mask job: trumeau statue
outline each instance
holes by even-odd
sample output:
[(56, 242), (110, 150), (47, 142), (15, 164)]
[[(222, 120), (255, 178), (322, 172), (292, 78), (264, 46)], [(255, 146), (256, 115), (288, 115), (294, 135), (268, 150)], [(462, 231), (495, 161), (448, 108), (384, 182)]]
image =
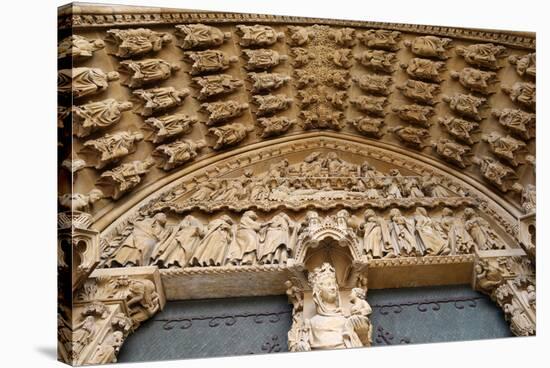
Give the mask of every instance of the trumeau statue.
[(355, 59), (364, 66), (370, 68), (375, 71), (390, 73), (394, 71), (393, 65), (397, 59), (395, 53), (379, 50), (368, 50), (361, 53), (362, 54), (355, 55)]
[(88, 104), (72, 107), (73, 125), (73, 135), (82, 138), (87, 136), (95, 131), (107, 128), (119, 122), (122, 116), (122, 112), (130, 110), (133, 106), (133, 104), (129, 102), (119, 102), (113, 98), (101, 101), (88, 103)]
[(191, 132), (194, 124), (198, 122), (197, 118), (182, 114), (174, 114), (172, 115), (167, 115), (159, 117), (152, 117), (144, 120), (145, 124), (144, 129), (152, 131), (149, 135), (145, 137), (145, 140), (154, 143), (160, 143), (170, 138), (183, 134), (187, 134)]
[(290, 129), (292, 125), (294, 125), (296, 121), (294, 119), (290, 119), (286, 117), (270, 117), (266, 118), (258, 118), (257, 123), (263, 128), (261, 135), (263, 138), (267, 137), (280, 135), (283, 134)]
[(530, 53), (522, 56), (516, 55), (512, 55), (508, 57), (508, 62), (512, 65), (514, 65), (517, 73), (521, 76), (527, 76), (535, 78), (536, 76), (536, 53)]
[(186, 215), (180, 223), (174, 226), (171, 231), (171, 234), (162, 241), (158, 243), (151, 255), (151, 264), (159, 266), (161, 268), (185, 267), (186, 266), (205, 233), (205, 229), (203, 225), (198, 219), (191, 215)]
[(397, 31), (393, 31), (378, 29), (376, 30), (367, 30), (367, 31), (358, 33), (357, 37), (365, 46), (376, 49), (381, 49), (389, 51), (395, 51), (399, 50), (399, 41), (401, 37), (401, 33)]
[(355, 39), (355, 29), (351, 28), (339, 28), (341, 29), (336, 29), (329, 33), (329, 38), (335, 41), (338, 46), (345, 47), (350, 47), (354, 46), (356, 42)]
[(476, 157), (472, 158), (472, 162), (473, 162), (479, 166), (482, 176), (498, 188), (503, 192), (508, 192), (506, 191), (512, 190), (517, 191), (516, 186), (509, 187), (508, 180), (512, 180), (517, 178), (515, 171), (511, 168), (488, 156), (483, 156), (482, 158)]
[(458, 46), (455, 51), (458, 56), (463, 56), (466, 62), (471, 65), (489, 69), (496, 70), (500, 68), (499, 64), (499, 60), (508, 54), (505, 46), (495, 45), (491, 43), (486, 44), (477, 44), (466, 46)]
[(364, 74), (360, 76), (352, 76), (352, 81), (355, 82), (360, 89), (368, 93), (371, 93), (377, 95), (387, 96), (391, 94), (391, 88), (393, 81), (392, 77), (388, 76), (382, 76), (371, 74)]
[(363, 252), (370, 258), (391, 258), (396, 257), (399, 252), (395, 247), (396, 244), (392, 243), (390, 235), (388, 223), (386, 221), (383, 217), (376, 216), (375, 212), (371, 209), (367, 209), (364, 214), (364, 223), (360, 225), (359, 231), (363, 234)]
[(218, 125), (229, 121), (237, 117), (242, 116), (249, 107), (248, 103), (241, 103), (237, 101), (229, 100), (229, 101), (206, 103), (201, 104), (201, 110), (205, 112), (208, 116), (206, 123), (206, 125), (211, 126)]
[(509, 96), (512, 101), (525, 108), (529, 110), (536, 111), (536, 86), (534, 83), (526, 82), (517, 82), (510, 86), (502, 86), (501, 88), (503, 92)]
[(231, 33), (228, 32), (224, 33), (218, 28), (202, 24), (190, 24), (188, 25), (181, 25), (175, 26), (176, 30), (175, 33), (177, 40), (176, 45), (184, 50), (204, 49), (221, 46), (223, 43), (231, 38)]
[(132, 230), (122, 242), (115, 254), (108, 262), (108, 267), (144, 266), (148, 265), (152, 252), (156, 245), (168, 238), (169, 232), (166, 228), (166, 217), (163, 213), (159, 213), (150, 218), (144, 219), (135, 223)]
[(473, 145), (475, 143), (471, 135), (474, 131), (475, 132), (479, 130), (479, 123), (469, 121), (454, 117), (447, 117), (441, 118), (439, 120), (440, 125), (444, 127), (449, 134), (456, 139), (469, 145)]
[(295, 26), (288, 26), (287, 29), (289, 33), (290, 37), (286, 38), (289, 45), (293, 47), (298, 46), (303, 46), (307, 44), (307, 43), (314, 38), (314, 33), (311, 29), (307, 27)]
[(441, 90), (439, 84), (422, 82), (423, 81), (409, 80), (403, 85), (396, 86), (396, 89), (400, 90), (403, 95), (413, 100), (413, 101), (430, 105), (434, 105), (437, 103), (436, 98), (440, 91)]
[(385, 114), (385, 107), (389, 103), (387, 97), (382, 97), (361, 95), (354, 98), (350, 99), (351, 104), (356, 107), (359, 111), (368, 113), (377, 116), (383, 117)]
[(371, 116), (363, 116), (358, 118), (347, 121), (356, 128), (356, 130), (363, 135), (376, 138), (381, 138), (384, 134), (383, 130), (384, 123), (385, 125), (384, 119), (369, 117)]
[(204, 235), (194, 251), (189, 263), (192, 266), (220, 266), (224, 264), (227, 250), (233, 239), (232, 227), (233, 221), (228, 215), (222, 215), (221, 217), (210, 222), (207, 229), (204, 231)]
[(260, 242), (259, 232), (262, 227), (262, 223), (258, 221), (258, 215), (253, 211), (246, 211), (242, 216), (236, 230), (235, 237), (228, 251), (228, 259), (230, 264), (237, 265), (253, 265), (257, 263), (257, 252)]
[(243, 56), (245, 62), (244, 68), (249, 71), (261, 70), (267, 70), (277, 66), (280, 63), (288, 59), (288, 55), (281, 55), (276, 51), (269, 49), (258, 49), (256, 50), (242, 50)]
[(392, 132), (405, 144), (417, 149), (420, 149), (426, 146), (424, 140), (430, 136), (429, 131), (426, 129), (407, 126), (398, 126), (387, 129)]
[(407, 47), (410, 48), (411, 52), (416, 55), (422, 57), (434, 58), (442, 60), (445, 60), (449, 58), (447, 50), (452, 47), (452, 39), (448, 38), (441, 38), (434, 36), (423, 36), (417, 37), (411, 41), (407, 40), (402, 43)]
[(97, 169), (101, 169), (111, 163), (119, 161), (122, 158), (136, 151), (136, 143), (143, 139), (143, 134), (139, 132), (120, 131), (112, 134), (106, 134), (102, 137), (97, 139), (87, 141), (83, 143), (83, 147), (79, 153), (85, 156), (85, 160), (88, 166), (92, 166)]
[(283, 32), (278, 32), (273, 28), (269, 26), (261, 25), (254, 25), (250, 26), (244, 25), (236, 25), (236, 33), (240, 36), (239, 45), (245, 47), (264, 47), (274, 45), (278, 41), (284, 39), (285, 36)]
[(260, 117), (263, 116), (268, 116), (281, 111), (288, 109), (293, 101), (293, 99), (283, 94), (271, 95), (255, 95), (252, 97), (254, 105), (257, 105), (256, 115)]
[(238, 56), (230, 56), (225, 52), (217, 50), (206, 50), (204, 51), (198, 51), (194, 52), (190, 51), (185, 53), (184, 60), (192, 64), (191, 67), (190, 74), (194, 76), (202, 74), (214, 73), (223, 71), (229, 69), (231, 65), (238, 61)]
[(147, 159), (144, 161), (136, 161), (128, 162), (102, 173), (96, 184), (102, 191), (106, 197), (110, 197), (117, 201), (124, 193), (129, 191), (138, 185), (141, 181), (141, 177), (147, 174), (147, 173), (154, 163), (153, 159)]
[(219, 74), (213, 75), (192, 78), (192, 83), (200, 88), (199, 92), (196, 98), (201, 101), (207, 100), (207, 99), (232, 93), (244, 85), (243, 81), (227, 74)]
[(392, 111), (396, 113), (399, 118), (407, 122), (427, 128), (431, 126), (430, 119), (435, 113), (434, 107), (429, 106), (425, 106), (413, 104), (414, 105), (404, 105), (396, 106), (392, 107)]
[(58, 59), (61, 59), (69, 57), (76, 61), (92, 57), (94, 52), (101, 49), (105, 47), (104, 41), (100, 39), (90, 40), (81, 36), (72, 34), (74, 35), (64, 38), (58, 45)]
[(536, 116), (534, 114), (515, 109), (492, 109), (492, 115), (497, 118), (500, 124), (512, 133), (526, 140), (535, 138), (535, 122)]
[(452, 71), (450, 75), (453, 79), (457, 79), (462, 86), (467, 89), (471, 91), (480, 93), (486, 95), (493, 93), (490, 89), (492, 85), (498, 81), (496, 73), (492, 72), (482, 71), (477, 69), (466, 67), (461, 70), (460, 72), (456, 71)]
[(492, 152), (498, 157), (503, 159), (515, 167), (519, 166), (523, 162), (520, 156), (527, 151), (526, 145), (524, 142), (509, 136), (502, 136), (495, 132), (491, 132), (490, 134), (486, 134), (482, 136), (482, 140), (488, 143)]
[(368, 313), (370, 309), (366, 307), (355, 298), (354, 303), (357, 307), (351, 316), (346, 317), (343, 312), (334, 268), (327, 262), (310, 273), (308, 278), (312, 289), (312, 298), (316, 308), (316, 314), (305, 322), (303, 331), (305, 335), (300, 338), (295, 350), (300, 351), (332, 349), (359, 347), (366, 346), (357, 333), (369, 328)]
[(462, 145), (451, 140), (443, 138), (441, 138), (436, 142), (432, 143), (432, 147), (435, 149), (436, 153), (440, 156), (445, 160), (458, 166), (465, 169), (468, 164), (466, 161), (464, 156), (470, 153), (471, 149), (470, 147)]
[(180, 66), (176, 64), (172, 64), (162, 59), (145, 59), (136, 61), (128, 60), (120, 62), (120, 70), (128, 74), (128, 77), (120, 83), (131, 88), (137, 88), (142, 86), (159, 82), (167, 79), (171, 76), (172, 72), (180, 70)]
[(172, 41), (172, 37), (170, 34), (161, 32), (156, 32), (149, 29), (141, 28), (137, 29), (112, 29), (107, 31), (107, 36), (106, 41), (115, 43), (117, 51), (110, 53), (121, 58), (138, 57), (148, 53), (160, 51), (164, 45)]
[(173, 87), (163, 87), (159, 88), (147, 89), (145, 90), (141, 89), (131, 92), (142, 102), (142, 106), (138, 110), (139, 114), (145, 117), (158, 113), (183, 104), (184, 100), (189, 94), (189, 89), (184, 89), (178, 90)]
[(464, 212), (466, 222), (465, 223), (465, 228), (475, 242), (479, 250), (505, 249), (506, 245), (496, 233), (486, 220), (476, 214), (472, 208), (467, 208)]
[(458, 93), (452, 96), (443, 95), (442, 99), (443, 101), (449, 104), (450, 109), (452, 110), (462, 117), (474, 119), (478, 122), (482, 120), (480, 109), (487, 101), (485, 98), (477, 97), (470, 94), (464, 94)]
[(429, 82), (435, 82), (437, 83), (442, 82), (442, 78), (441, 74), (445, 69), (445, 62), (439, 61), (434, 61), (426, 59), (418, 58), (411, 58), (408, 63), (404, 63), (400, 64), (401, 68), (412, 78), (421, 80)]
[(207, 131), (218, 139), (216, 141), (212, 148), (216, 150), (236, 145), (245, 139), (249, 132), (253, 131), (255, 129), (253, 127), (247, 126), (242, 123), (234, 123), (215, 128), (211, 128)]
[(269, 92), (279, 88), (292, 79), (290, 76), (278, 73), (266, 73), (268, 72), (256, 73), (252, 72), (247, 75), (252, 82), (251, 93), (257, 93)]
[(197, 156), (200, 149), (206, 147), (206, 143), (201, 140), (197, 141), (187, 140), (178, 140), (168, 144), (160, 145), (154, 149), (153, 156), (158, 159), (158, 167), (166, 171), (171, 170), (188, 162), (193, 160)]
[(342, 68), (349, 69), (353, 64), (354, 58), (351, 49), (337, 49), (339, 50), (335, 50), (332, 54), (332, 60), (335, 65)]
[(119, 73), (113, 71), (106, 73), (97, 68), (78, 67), (80, 68), (65, 69), (59, 70), (57, 82), (58, 86), (58, 93), (69, 98), (71, 96), (76, 99), (86, 96), (98, 94), (104, 91), (108, 88), (109, 84), (108, 82), (119, 79)]

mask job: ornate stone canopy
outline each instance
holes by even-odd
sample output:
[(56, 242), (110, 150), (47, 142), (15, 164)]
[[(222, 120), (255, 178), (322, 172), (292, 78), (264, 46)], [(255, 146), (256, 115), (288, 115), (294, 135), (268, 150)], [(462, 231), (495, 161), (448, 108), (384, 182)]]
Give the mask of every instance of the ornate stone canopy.
[[(60, 9), (59, 79), (60, 194), (59, 235), (59, 355), (62, 360), (76, 365), (113, 362), (126, 337), (171, 300), (288, 294), (293, 310), (293, 324), (288, 336), (290, 351), (370, 345), (368, 289), (467, 284), (489, 295), (504, 311), (514, 335), (535, 335), (535, 39), (533, 34), (290, 17), (79, 5)], [(346, 331), (346, 339), (332, 334), (333, 327)]]

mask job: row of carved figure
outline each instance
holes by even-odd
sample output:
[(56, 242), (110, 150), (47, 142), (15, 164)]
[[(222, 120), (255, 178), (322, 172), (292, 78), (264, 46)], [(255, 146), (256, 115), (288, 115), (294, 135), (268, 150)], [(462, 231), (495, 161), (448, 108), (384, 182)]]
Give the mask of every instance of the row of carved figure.
[[(108, 267), (140, 266), (151, 264), (164, 268), (177, 267), (204, 267), (230, 265), (283, 264), (295, 255), (296, 244), (301, 242), (321, 227), (337, 227), (349, 233), (350, 239), (359, 241), (362, 251), (370, 258), (379, 258), (429, 256), (472, 253), (476, 245), (478, 250), (503, 249), (507, 246), (489, 224), (471, 208), (465, 209), (463, 219), (450, 209), (444, 209), (440, 218), (431, 218), (423, 207), (418, 207), (411, 217), (404, 216), (398, 209), (391, 209), (387, 220), (370, 209), (365, 211), (363, 221), (359, 227), (353, 228), (349, 211), (341, 210), (336, 215), (321, 219), (316, 211), (309, 211), (302, 222), (296, 222), (283, 212), (266, 221), (260, 221), (255, 211), (245, 211), (238, 223), (225, 214), (205, 225), (194, 216), (188, 215), (180, 222), (172, 226), (167, 225), (166, 215), (162, 213), (138, 221), (130, 228), (106, 263)], [(357, 233), (364, 239), (359, 240)]]

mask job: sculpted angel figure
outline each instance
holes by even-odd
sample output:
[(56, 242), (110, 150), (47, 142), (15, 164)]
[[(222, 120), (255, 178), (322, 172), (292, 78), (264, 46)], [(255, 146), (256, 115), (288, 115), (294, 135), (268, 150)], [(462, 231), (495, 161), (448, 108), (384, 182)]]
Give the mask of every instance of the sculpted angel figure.
[(507, 181), (510, 179), (516, 179), (517, 175), (513, 169), (507, 166), (488, 156), (480, 157), (475, 157), (471, 160), (480, 167), (481, 174), (494, 185), (500, 189), (501, 191), (506, 192), (510, 189), (508, 186)]
[(83, 147), (79, 153), (85, 156), (85, 160), (88, 166), (93, 166), (97, 169), (101, 169), (110, 163), (117, 161), (121, 158), (136, 151), (136, 143), (143, 139), (143, 134), (139, 132), (120, 131), (112, 134), (106, 134), (102, 137), (97, 139), (84, 142)]
[(469, 121), (454, 117), (447, 117), (445, 118), (440, 118), (439, 122), (447, 131), (450, 135), (459, 140), (469, 145), (473, 145), (475, 143), (471, 135), (471, 134), (479, 129), (479, 123)]
[(429, 217), (425, 208), (421, 207), (417, 207), (415, 212), (414, 219), (416, 233), (426, 254), (430, 256), (441, 255), (448, 255), (451, 249), (447, 246), (447, 242), (440, 235), (433, 220)]
[(344, 28), (336, 29), (329, 33), (329, 38), (335, 41), (339, 46), (346, 47), (352, 47), (355, 43), (355, 29), (347, 27), (348, 28)]
[(180, 70), (180, 66), (176, 64), (173, 64), (161, 59), (145, 59), (136, 61), (130, 60), (122, 61), (120, 64), (120, 70), (128, 74), (127, 78), (120, 83), (131, 88), (137, 88), (149, 84), (158, 82), (167, 79), (171, 76), (172, 72)]
[(175, 33), (177, 40), (176, 45), (184, 50), (203, 49), (211, 48), (221, 46), (223, 43), (231, 38), (231, 33), (227, 32), (223, 32), (218, 28), (202, 24), (190, 24), (186, 25), (177, 25)]
[(182, 165), (187, 162), (192, 160), (197, 156), (199, 151), (207, 145), (203, 140), (194, 141), (192, 140), (179, 140), (156, 147), (153, 153), (153, 156), (158, 158), (159, 160), (158, 166), (164, 170), (167, 171)]
[(200, 88), (197, 97), (198, 101), (203, 101), (213, 97), (229, 94), (233, 92), (244, 85), (243, 81), (226, 74), (219, 74), (215, 75), (211, 75), (192, 78), (192, 83)]
[(502, 91), (510, 97), (510, 99), (523, 107), (534, 111), (536, 108), (536, 86), (534, 83), (526, 82), (517, 82), (510, 86), (501, 86)]
[(492, 110), (492, 115), (497, 118), (499, 123), (508, 130), (524, 139), (530, 140), (535, 137), (536, 115), (516, 109), (510, 109), (496, 109)]
[(440, 92), (440, 88), (439, 84), (423, 82), (409, 79), (405, 84), (397, 86), (396, 87), (404, 96), (409, 98), (414, 101), (430, 105), (434, 105), (437, 103), (436, 98), (437, 94)]
[(410, 77), (430, 82), (435, 82), (437, 83), (442, 82), (441, 74), (445, 69), (445, 62), (439, 61), (434, 61), (426, 59), (418, 58), (413, 58), (407, 63), (403, 63), (400, 65)]
[(502, 136), (495, 132), (491, 132), (482, 136), (482, 140), (486, 142), (490, 145), (491, 151), (497, 156), (504, 159), (509, 162), (512, 166), (517, 167), (521, 163), (519, 157), (522, 152), (527, 152), (526, 143), (510, 136)]
[(229, 248), (227, 260), (231, 265), (253, 265), (257, 263), (257, 251), (260, 244), (259, 237), (259, 232), (263, 224), (258, 221), (258, 215), (252, 210), (244, 212), (242, 216), (237, 228), (235, 237)]
[(394, 245), (390, 236), (389, 227), (386, 221), (383, 217), (377, 216), (372, 209), (367, 209), (364, 214), (365, 223), (361, 224), (359, 229), (363, 236), (363, 252), (370, 258), (391, 258), (396, 257), (399, 253), (398, 249)]
[(410, 48), (412, 53), (418, 56), (425, 57), (431, 57), (439, 59), (444, 60), (449, 58), (447, 51), (452, 45), (452, 39), (448, 38), (441, 38), (434, 36), (423, 36), (421, 37), (417, 37), (411, 41), (409, 40), (404, 41), (404, 45), (409, 48)]
[(72, 57), (72, 59), (76, 61), (91, 57), (95, 51), (103, 49), (105, 45), (103, 41), (99, 39), (90, 40), (84, 37), (74, 34), (63, 39), (58, 45), (58, 59), (62, 59), (68, 57)]
[(389, 76), (383, 76), (372, 74), (365, 74), (360, 76), (352, 76), (352, 81), (357, 84), (360, 89), (366, 92), (378, 95), (387, 96), (391, 93), (391, 86), (393, 82), (393, 78)]
[(349, 69), (353, 64), (353, 60), (354, 60), (353, 56), (352, 51), (351, 49), (338, 49), (333, 52), (332, 56), (332, 60), (335, 65), (342, 68)]
[(156, 245), (164, 240), (168, 237), (169, 233), (166, 227), (166, 215), (163, 213), (157, 213), (151, 218), (147, 218), (135, 222), (133, 227), (127, 235), (120, 245), (113, 258), (108, 261), (108, 267), (144, 266), (148, 265), (153, 250)]
[(170, 235), (156, 246), (151, 256), (151, 264), (156, 265), (160, 268), (181, 268), (186, 266), (194, 251), (201, 240), (205, 233), (205, 229), (203, 224), (198, 219), (191, 215), (186, 215), (180, 223), (174, 226)]
[(259, 125), (263, 128), (261, 136), (266, 137), (278, 135), (282, 134), (289, 130), (291, 126), (295, 124), (295, 119), (290, 119), (286, 117), (270, 117), (268, 118), (258, 118), (257, 121)]
[(112, 29), (107, 31), (107, 36), (106, 40), (109, 42), (115, 43), (117, 47), (116, 51), (110, 53), (121, 58), (127, 58), (135, 56), (140, 56), (152, 52), (156, 52), (162, 49), (164, 45), (172, 41), (172, 37), (170, 34), (162, 32), (156, 32), (149, 29), (141, 28), (136, 29)]
[(385, 123), (384, 119), (374, 118), (368, 116), (365, 116), (347, 121), (354, 126), (357, 131), (363, 135), (378, 138), (383, 137), (384, 133), (382, 129)]
[(198, 245), (189, 261), (189, 266), (200, 266), (204, 267), (213, 266), (219, 266), (224, 265), (227, 249), (233, 238), (233, 228), (232, 230), (233, 221), (228, 215), (223, 215), (220, 217), (210, 221), (202, 239)]
[(144, 129), (150, 130), (153, 132), (144, 139), (153, 143), (160, 143), (169, 138), (182, 134), (187, 134), (191, 132), (194, 124), (198, 122), (197, 118), (182, 114), (175, 114), (171, 115), (167, 115), (159, 117), (153, 117), (146, 119)]
[(292, 61), (291, 65), (296, 69), (297, 68), (301, 68), (308, 64), (310, 61), (315, 59), (315, 54), (304, 48), (300, 47), (294, 47), (290, 49), (290, 53), (292, 57)]
[(232, 64), (237, 62), (238, 60), (237, 56), (230, 56), (223, 51), (215, 50), (204, 50), (206, 51), (186, 52), (184, 58), (187, 62), (192, 63), (190, 73), (193, 76), (205, 73), (213, 73), (223, 71), (229, 68)]
[(246, 138), (249, 132), (253, 131), (254, 127), (247, 126), (241, 123), (234, 123), (215, 128), (211, 128), (207, 131), (218, 139), (217, 140), (212, 148), (216, 150), (235, 145), (239, 143)]
[(423, 140), (430, 136), (429, 132), (427, 129), (411, 127), (412, 126), (398, 126), (387, 129), (393, 132), (403, 143), (414, 148), (420, 149), (426, 146)]
[(154, 163), (152, 159), (149, 158), (143, 161), (138, 160), (122, 164), (110, 170), (103, 172), (95, 184), (99, 187), (106, 197), (110, 197), (116, 200), (122, 196), (126, 192), (137, 186), (141, 181), (141, 176), (145, 176)]
[(293, 101), (293, 99), (282, 94), (272, 95), (253, 95), (253, 101), (257, 106), (256, 116), (264, 116), (273, 114), (280, 111), (288, 109)]
[(390, 211), (390, 234), (392, 241), (399, 249), (399, 254), (406, 256), (422, 256), (423, 253), (422, 249), (416, 240), (415, 233), (415, 228), (414, 224), (401, 214), (400, 210), (395, 208)]
[(360, 111), (369, 113), (374, 115), (383, 117), (385, 113), (384, 108), (388, 103), (388, 99), (385, 97), (381, 97), (361, 95), (350, 100), (351, 104), (356, 107)]
[(487, 95), (491, 93), (490, 89), (491, 85), (497, 82), (496, 73), (483, 71), (477, 69), (466, 67), (461, 70), (460, 72), (456, 71), (452, 71), (450, 75), (453, 79), (457, 79), (462, 86), (472, 91)]
[(262, 25), (255, 25), (250, 26), (244, 25), (236, 25), (236, 33), (240, 35), (240, 39), (239, 44), (244, 47), (262, 47), (274, 45), (278, 41), (284, 39), (284, 32), (277, 32), (273, 27)]
[(256, 73), (252, 72), (248, 74), (248, 76), (252, 82), (252, 86), (251, 93), (260, 93), (265, 92), (272, 91), (279, 88), (286, 83), (291, 80), (290, 76), (278, 73), (266, 73), (268, 72)]
[(466, 230), (463, 218), (459, 216), (455, 216), (454, 212), (449, 208), (444, 208), (442, 211), (442, 217), (440, 223), (443, 235), (447, 238), (447, 246), (450, 250), (452, 254), (468, 254), (473, 252), (474, 246), (473, 240)]
[(468, 232), (476, 243), (479, 250), (484, 250), (505, 249), (506, 247), (505, 243), (500, 238), (486, 220), (476, 214), (472, 208), (466, 208), (464, 211), (464, 215), (466, 220), (465, 227)]
[(434, 107), (429, 106), (425, 106), (413, 104), (414, 105), (406, 105), (396, 106), (392, 107), (392, 111), (396, 113), (399, 118), (405, 121), (418, 125), (422, 126), (427, 128), (431, 126), (430, 119), (435, 113)]
[(140, 89), (132, 92), (143, 104), (139, 110), (139, 114), (145, 117), (151, 116), (155, 113), (169, 109), (183, 104), (183, 99), (189, 95), (189, 90), (184, 88), (185, 89), (178, 90), (173, 87), (159, 87), (161, 88), (145, 89), (147, 90)]
[(59, 70), (57, 79), (58, 93), (67, 97), (80, 98), (85, 96), (94, 95), (104, 91), (108, 88), (109, 82), (119, 79), (119, 73), (114, 71), (105, 73), (101, 69), (96, 68), (78, 67), (80, 68), (65, 69)]
[(279, 54), (278, 52), (270, 49), (259, 49), (255, 50), (243, 50), (243, 56), (245, 59), (246, 63), (244, 66), (245, 69), (250, 71), (257, 70), (266, 70), (274, 67), (278, 65), (283, 61), (287, 60), (289, 56)]
[(109, 127), (119, 122), (122, 116), (122, 112), (130, 110), (133, 106), (133, 104), (129, 102), (119, 102), (113, 98), (101, 101), (88, 103), (88, 104), (72, 107), (73, 125), (73, 134), (80, 138), (85, 137), (95, 131)]
[(355, 55), (355, 59), (360, 62), (363, 66), (371, 68), (375, 71), (379, 71), (383, 72), (390, 73), (394, 71), (393, 65), (396, 60), (396, 56), (395, 53), (379, 50), (368, 50), (361, 53), (362, 54)]
[(219, 124), (240, 116), (244, 114), (244, 113), (250, 106), (246, 103), (241, 103), (237, 101), (231, 100), (226, 101), (222, 101), (218, 102), (206, 103), (201, 104), (200, 108), (208, 114), (208, 120), (206, 121), (206, 125), (210, 126)]
[(302, 46), (306, 44), (314, 38), (314, 34), (308, 27), (296, 26), (288, 26), (287, 28), (290, 35), (288, 39), (288, 43), (292, 46)]
[(510, 64), (514, 65), (517, 73), (521, 76), (526, 75), (535, 78), (536, 76), (536, 53), (530, 53), (522, 56), (517, 55), (513, 55), (509, 56), (508, 60)]
[(90, 212), (93, 204), (104, 198), (103, 194), (100, 190), (96, 189), (92, 189), (88, 194), (77, 193), (73, 192), (62, 195), (59, 197), (59, 201), (60, 205), (74, 212), (79, 211), (86, 212)]
[(503, 58), (507, 53), (505, 46), (495, 45), (491, 43), (487, 43), (485, 44), (477, 44), (466, 46), (458, 46), (456, 49), (456, 54), (464, 57), (465, 60), (468, 64), (484, 68), (495, 70), (499, 68), (499, 59)]
[(364, 44), (368, 47), (376, 49), (381, 49), (389, 51), (397, 51), (399, 48), (399, 41), (401, 37), (401, 33), (397, 31), (392, 31), (380, 29), (374, 30), (368, 30), (364, 32), (358, 34), (357, 38)]
[(270, 220), (263, 224), (260, 230), (260, 237), (261, 245), (258, 251), (258, 259), (260, 264), (286, 264), (287, 259), (292, 256), (293, 247), (294, 247), (297, 225), (289, 216), (282, 212), (276, 215)]
[(445, 95), (441, 98), (444, 102), (448, 103), (451, 110), (464, 117), (473, 119), (477, 121), (481, 121), (480, 108), (488, 101), (484, 98), (477, 97), (470, 94), (465, 94), (457, 93), (456, 95), (450, 96)]
[(472, 148), (460, 144), (448, 139), (440, 138), (437, 142), (433, 142), (432, 145), (438, 155), (442, 157), (445, 160), (458, 166), (465, 169), (468, 164), (465, 158), (465, 155), (469, 154)]

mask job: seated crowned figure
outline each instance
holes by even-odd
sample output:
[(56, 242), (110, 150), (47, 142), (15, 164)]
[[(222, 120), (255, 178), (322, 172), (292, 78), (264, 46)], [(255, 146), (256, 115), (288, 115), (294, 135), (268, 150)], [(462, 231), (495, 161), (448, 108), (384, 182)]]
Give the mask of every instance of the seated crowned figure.
[(309, 349), (314, 350), (359, 347), (365, 346), (355, 329), (356, 322), (348, 316), (345, 316), (343, 312), (334, 268), (328, 262), (322, 265), (309, 274), (309, 279), (312, 289), (312, 297), (316, 307), (316, 315), (310, 319), (305, 321), (306, 328), (308, 335), (302, 342), (309, 345)]

